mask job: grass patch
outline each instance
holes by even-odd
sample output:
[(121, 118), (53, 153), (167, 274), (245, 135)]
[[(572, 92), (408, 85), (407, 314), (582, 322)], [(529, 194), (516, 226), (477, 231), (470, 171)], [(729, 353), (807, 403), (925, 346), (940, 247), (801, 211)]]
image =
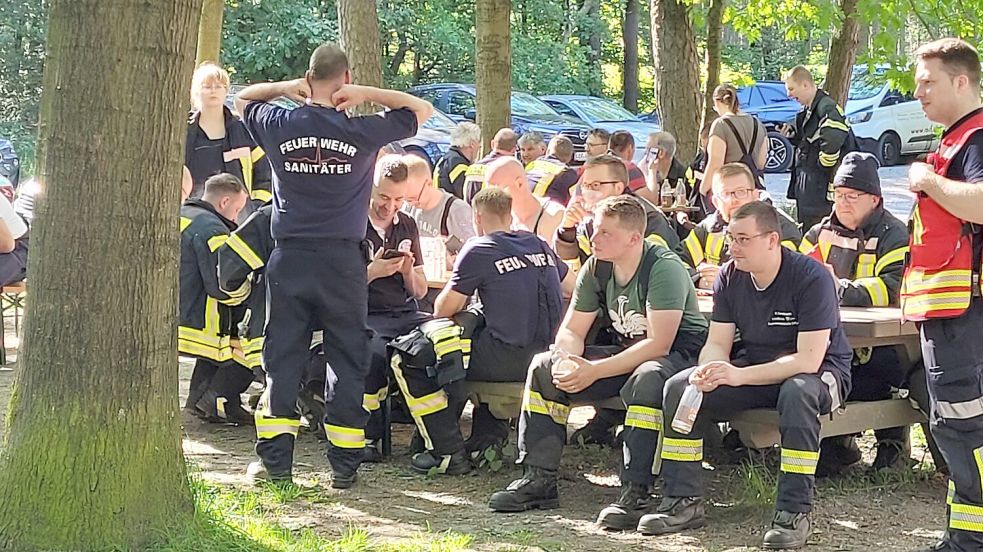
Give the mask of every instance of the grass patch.
[(165, 543), (151, 549), (158, 552), (455, 552), (468, 548), (474, 540), (472, 536), (451, 531), (438, 533), (422, 531), (396, 543), (378, 542), (364, 529), (351, 524), (339, 538), (328, 538), (308, 528), (293, 530), (276, 523), (282, 505), (296, 500), (312, 498), (316, 501), (322, 496), (318, 490), (292, 485), (268, 485), (256, 491), (235, 490), (206, 482), (197, 477), (192, 477), (191, 485), (196, 507), (192, 522), (171, 534), (161, 536), (159, 541)]
[(750, 456), (740, 464), (735, 472), (735, 477), (737, 481), (735, 492), (735, 501), (741, 505), (754, 508), (773, 508), (776, 500), (778, 476), (775, 469)]

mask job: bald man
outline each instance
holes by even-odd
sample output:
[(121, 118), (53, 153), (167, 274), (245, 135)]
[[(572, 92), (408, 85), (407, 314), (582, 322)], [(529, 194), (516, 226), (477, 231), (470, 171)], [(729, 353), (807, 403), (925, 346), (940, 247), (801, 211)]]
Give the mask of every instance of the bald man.
[(491, 140), (491, 152), (470, 166), (465, 176), (464, 199), (470, 204), (475, 194), (482, 189), (487, 181), (486, 175), (487, 165), (498, 158), (509, 157), (514, 159), (519, 136), (510, 128), (501, 128)]
[(457, 254), (465, 242), (475, 236), (472, 212), (471, 208), (462, 200), (445, 190), (434, 186), (428, 163), (421, 157), (411, 154), (404, 157), (409, 173), (406, 200), (403, 211), (416, 221), (421, 237), (440, 237), (444, 239), (449, 257)]
[(533, 195), (532, 190), (523, 167), (520, 162), (513, 157), (503, 157), (489, 163), (486, 173), (487, 184), (503, 189), (512, 196), (513, 231), (525, 230), (536, 234), (549, 243), (562, 220), (564, 210), (564, 206), (547, 198), (540, 198)]

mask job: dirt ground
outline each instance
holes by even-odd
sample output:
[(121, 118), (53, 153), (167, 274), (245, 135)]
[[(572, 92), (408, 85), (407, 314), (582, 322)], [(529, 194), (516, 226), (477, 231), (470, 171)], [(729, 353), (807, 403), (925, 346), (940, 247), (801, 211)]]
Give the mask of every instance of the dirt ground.
[[(567, 447), (560, 474), (561, 509), (523, 514), (494, 514), (485, 505), (490, 492), (502, 488), (519, 473), (519, 468), (508, 464), (496, 474), (484, 468), (462, 477), (421, 477), (409, 470), (408, 444), (411, 426), (396, 425), (392, 458), (381, 464), (363, 466), (357, 486), (347, 491), (330, 490), (324, 448), (310, 433), (302, 433), (298, 443), (295, 472), (296, 482), (315, 490), (279, 509), (277, 522), (290, 529), (309, 528), (335, 539), (352, 526), (365, 530), (379, 542), (394, 541), (428, 532), (452, 531), (473, 535), (473, 550), (606, 551), (620, 549), (663, 551), (754, 551), (773, 513), (755, 498), (745, 470), (731, 464), (707, 468), (710, 486), (707, 527), (681, 535), (651, 538), (629, 533), (607, 533), (593, 524), (599, 509), (618, 497), (617, 451), (595, 447)], [(922, 463), (922, 470), (893, 478), (865, 478), (859, 470), (848, 476), (819, 482), (813, 521), (815, 530), (807, 549), (821, 551), (913, 550), (929, 545), (940, 537), (944, 521), (945, 480), (923, 468), (932, 461), (920, 438), (911, 456)], [(252, 458), (253, 428), (211, 425), (184, 415), (184, 448), (190, 465), (208, 481), (245, 488), (244, 470)], [(0, 368), (0, 411), (4, 413), (17, 367)], [(181, 397), (186, 393), (192, 363), (181, 362)], [(590, 414), (589, 408), (575, 410), (570, 428), (583, 424)], [(869, 435), (861, 441), (870, 462), (872, 440)]]

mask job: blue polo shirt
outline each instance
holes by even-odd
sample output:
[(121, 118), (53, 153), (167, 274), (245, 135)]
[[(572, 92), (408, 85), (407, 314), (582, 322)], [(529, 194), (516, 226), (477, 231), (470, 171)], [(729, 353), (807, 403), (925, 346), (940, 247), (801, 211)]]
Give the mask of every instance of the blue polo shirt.
[(379, 149), (390, 142), (413, 136), (417, 130), (416, 114), (406, 108), (369, 116), (351, 117), (330, 107), (311, 105), (290, 109), (264, 102), (251, 102), (245, 108), (244, 123), (256, 142), (262, 147), (270, 161), (273, 171), (273, 193), (272, 234), (275, 240), (302, 239), (345, 239), (362, 240), (365, 236), (373, 170)]

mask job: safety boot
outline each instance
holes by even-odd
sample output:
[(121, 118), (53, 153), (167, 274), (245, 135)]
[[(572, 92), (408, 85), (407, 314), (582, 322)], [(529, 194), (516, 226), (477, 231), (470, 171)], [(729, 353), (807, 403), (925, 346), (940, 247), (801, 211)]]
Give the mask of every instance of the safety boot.
[(411, 468), (415, 471), (428, 475), (432, 473), (447, 475), (462, 475), (471, 471), (472, 465), (465, 450), (459, 451), (450, 455), (438, 455), (432, 451), (428, 450), (414, 455), (411, 461)]
[(703, 499), (699, 497), (667, 497), (662, 499), (655, 513), (643, 515), (638, 522), (637, 530), (644, 535), (659, 535), (680, 532), (684, 530), (702, 527), (705, 523), (705, 512)]
[(524, 464), (522, 477), (510, 483), (505, 490), (494, 492), (489, 499), (489, 507), (495, 512), (520, 512), (532, 509), (551, 509), (559, 507), (559, 501), (556, 472)]
[(629, 530), (636, 528), (641, 517), (651, 512), (655, 504), (648, 485), (627, 482), (623, 482), (621, 493), (617, 501), (602, 509), (597, 518), (597, 523), (607, 529), (620, 531)]
[(771, 528), (764, 534), (762, 548), (776, 550), (796, 549), (804, 546), (811, 533), (811, 522), (807, 513), (796, 513), (778, 510), (775, 514)]

